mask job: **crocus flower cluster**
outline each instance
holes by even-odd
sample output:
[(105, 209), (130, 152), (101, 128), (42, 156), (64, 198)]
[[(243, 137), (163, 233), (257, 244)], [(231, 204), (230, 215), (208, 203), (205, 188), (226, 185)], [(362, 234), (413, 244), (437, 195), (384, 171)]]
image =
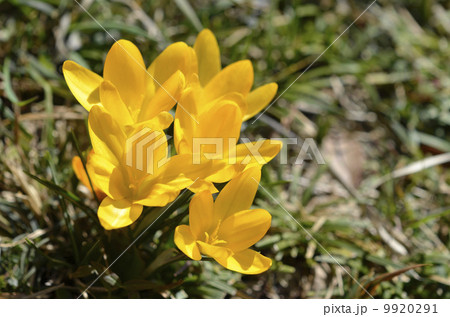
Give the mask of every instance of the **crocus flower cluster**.
[[(182, 190), (187, 189), (195, 193), (189, 207), (189, 225), (179, 225), (175, 231), (175, 245), (192, 260), (200, 260), (203, 255), (211, 257), (228, 269), (247, 274), (256, 274), (266, 271), (271, 265), (270, 259), (249, 248), (263, 237), (270, 227), (271, 217), (267, 211), (260, 209), (250, 209), (258, 187), (262, 166), (276, 156), (281, 148), (281, 142), (268, 140), (238, 144), (242, 123), (266, 107), (276, 94), (277, 84), (270, 83), (253, 90), (253, 69), (250, 60), (238, 61), (222, 69), (219, 48), (215, 37), (210, 30), (202, 30), (192, 48), (181, 41), (170, 45), (147, 68), (138, 47), (126, 40), (118, 40), (107, 53), (102, 77), (72, 61), (66, 61), (63, 66), (63, 73), (70, 90), (81, 105), (89, 112), (88, 125), (92, 148), (87, 158), (85, 169), (79, 156), (71, 161), (78, 179), (93, 192), (101, 202), (98, 209), (98, 217), (103, 227), (108, 230), (129, 226), (139, 218), (146, 206), (166, 206), (175, 200)], [(176, 154), (170, 155), (168, 140), (165, 131), (173, 124), (173, 143)], [(228, 182), (213, 202), (213, 194), (218, 192), (215, 184)], [(146, 144), (138, 148), (132, 144)]]

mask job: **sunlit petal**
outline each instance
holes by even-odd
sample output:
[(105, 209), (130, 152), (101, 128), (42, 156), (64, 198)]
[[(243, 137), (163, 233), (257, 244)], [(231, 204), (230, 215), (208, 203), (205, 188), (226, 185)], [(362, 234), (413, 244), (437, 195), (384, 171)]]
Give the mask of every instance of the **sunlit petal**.
[(247, 96), (247, 102), (248, 108), (243, 120), (247, 120), (255, 115), (265, 108), (274, 97), (277, 91), (278, 87), (277, 83), (270, 83), (257, 88), (250, 92)]
[(254, 209), (250, 210), (245, 210), (235, 213), (228, 217), (222, 222), (218, 233), (219, 239), (227, 242), (226, 246), (236, 252), (246, 249), (258, 242), (266, 233), (270, 227), (271, 223), (271, 215), (266, 210), (260, 209)]
[(157, 206), (162, 207), (167, 205), (175, 200), (179, 195), (181, 190), (193, 182), (191, 179), (183, 178), (185, 179), (178, 179), (172, 180), (172, 182), (168, 184), (158, 182), (144, 183), (142, 187), (140, 187), (135, 197), (135, 203), (141, 204), (147, 206)]
[(99, 207), (98, 211), (98, 215), (101, 225), (107, 230), (122, 228), (131, 224), (141, 215), (143, 209), (142, 205), (133, 204), (127, 200), (114, 200), (108, 197), (106, 197), (102, 202)]
[(103, 106), (111, 115), (117, 123), (123, 126), (129, 125), (133, 124), (133, 120), (129, 111), (129, 110), (122, 100), (117, 89), (112, 83), (108, 81), (103, 81), (100, 86), (100, 99)]
[(111, 81), (118, 91), (123, 101), (133, 111), (141, 107), (146, 91), (146, 81), (148, 76), (142, 56), (138, 48), (132, 43), (126, 40), (120, 40), (115, 42), (108, 53), (105, 62), (103, 76), (105, 80)]
[(198, 179), (188, 187), (189, 191), (193, 192), (194, 193), (199, 193), (204, 191), (208, 191), (211, 193), (216, 193), (219, 191), (218, 190), (214, 185), (212, 181), (210, 181), (203, 179)]
[(142, 108), (140, 109), (138, 121), (143, 121), (152, 119), (160, 113), (164, 111), (168, 111), (176, 104), (179, 99), (185, 84), (184, 75), (179, 71), (177, 71), (163, 83), (161, 87), (158, 87), (155, 94), (148, 100), (144, 102)]
[(112, 196), (109, 191), (110, 179), (113, 172), (116, 166), (113, 164), (105, 157), (95, 153), (92, 153), (87, 161), (86, 168), (92, 181), (96, 188), (97, 187), (103, 192), (107, 195)]
[(244, 210), (248, 210), (251, 206), (258, 188), (261, 175), (261, 170), (257, 167), (249, 169), (233, 179), (222, 189), (215, 202), (215, 216), (219, 219), (225, 219), (234, 213)]
[(163, 130), (168, 128), (172, 123), (174, 118), (173, 117), (169, 112), (161, 112), (151, 119), (146, 121), (138, 122), (138, 123), (134, 125), (133, 129), (136, 129), (136, 127), (147, 128), (154, 130)]
[(182, 42), (178, 42), (168, 46), (153, 62), (149, 67), (148, 71), (155, 81), (154, 86), (155, 90), (166, 81), (177, 71), (181, 71), (189, 81), (193, 74), (197, 73), (197, 62), (194, 49)]
[(226, 261), (228, 257), (232, 255), (233, 252), (229, 249), (224, 247), (211, 245), (202, 241), (197, 240), (197, 243), (199, 246), (201, 253), (211, 257), (221, 264)]
[(80, 157), (79, 156), (75, 156), (72, 160), (72, 167), (76, 176), (81, 183), (90, 190), (92, 191), (91, 184), (90, 184), (88, 176), (82, 162)]
[(260, 254), (260, 253), (250, 249), (246, 249), (246, 250), (236, 253), (230, 256), (225, 259), (216, 259), (219, 263), (228, 269), (244, 274), (258, 274), (262, 273), (266, 271), (271, 267), (272, 263), (271, 259)]
[(213, 217), (213, 199), (212, 194), (208, 191), (204, 191), (200, 193), (195, 195), (192, 199), (189, 206), (189, 220), (191, 231), (195, 238), (199, 239), (203, 238), (205, 232), (209, 230), (212, 225)]
[(193, 145), (192, 153), (206, 153), (210, 156), (215, 154), (219, 158), (224, 158), (230, 146), (230, 144), (234, 146), (238, 142), (239, 138), (242, 120), (242, 114), (239, 105), (231, 101), (225, 100), (219, 102), (216, 106), (209, 111), (198, 116), (199, 125), (195, 127), (194, 136), (195, 139)]
[(229, 65), (212, 78), (205, 87), (205, 95), (206, 101), (210, 101), (220, 97), (228, 93), (234, 92), (239, 93), (245, 96), (249, 93), (253, 84), (253, 68), (251, 62), (248, 60), (242, 60)]
[(203, 29), (199, 34), (194, 45), (194, 49), (197, 57), (198, 65), (198, 71), (200, 82), (204, 87), (221, 69), (221, 65), (220, 52), (218, 44), (216, 39), (213, 33), (208, 29)]
[(69, 88), (72, 93), (78, 101), (86, 110), (90, 111), (91, 107), (96, 104), (100, 103), (98, 92), (98, 88), (103, 79), (102, 77), (91, 71), (83, 67), (72, 61), (67, 60), (69, 61), (65, 61), (62, 68), (64, 77)]
[(235, 149), (236, 152), (230, 153), (230, 157), (235, 153), (235, 161), (239, 164), (246, 165), (247, 169), (252, 167), (259, 166), (266, 164), (272, 160), (280, 151), (282, 147), (282, 142), (278, 140), (273, 140), (262, 140), (255, 142), (253, 142), (238, 144)]
[(198, 110), (197, 108), (199, 103), (197, 91), (201, 88), (195, 87), (190, 87), (183, 92), (179, 105), (177, 106), (174, 123), (174, 144), (178, 154), (192, 153), (192, 141), (194, 136), (194, 132), (198, 127), (199, 123), (197, 118)]
[(123, 130), (107, 111), (103, 107), (97, 106), (93, 106), (91, 109), (88, 120), (89, 124), (89, 131), (92, 145), (96, 154), (103, 156), (109, 159), (112, 164), (118, 165), (122, 157), (124, 149), (126, 136)]
[(174, 241), (177, 247), (185, 254), (189, 257), (194, 260), (201, 260), (201, 257), (199, 249), (197, 245), (196, 240), (192, 234), (190, 229), (187, 225), (182, 225), (175, 228)]

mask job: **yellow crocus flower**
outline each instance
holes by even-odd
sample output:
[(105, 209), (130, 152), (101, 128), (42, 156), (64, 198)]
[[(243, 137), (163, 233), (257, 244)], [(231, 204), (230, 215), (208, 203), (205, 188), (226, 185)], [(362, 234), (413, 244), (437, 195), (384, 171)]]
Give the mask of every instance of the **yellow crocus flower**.
[[(194, 50), (181, 42), (175, 43), (166, 48), (147, 69), (139, 50), (132, 42), (125, 40), (120, 40), (113, 44), (106, 57), (102, 77), (72, 61), (66, 61), (63, 66), (63, 73), (70, 90), (83, 107), (89, 112), (94, 105), (104, 106), (103, 98), (114, 98), (116, 102), (110, 103), (111, 107), (107, 109), (120, 125), (126, 126), (151, 120), (159, 124), (162, 129), (167, 128), (174, 120), (168, 112), (176, 103), (185, 85), (185, 78), (183, 74), (192, 74), (197, 68)], [(168, 60), (173, 55), (177, 55), (177, 59), (168, 64)]]
[[(252, 90), (254, 75), (252, 63), (248, 60), (244, 60), (233, 63), (223, 69), (221, 67), (220, 50), (216, 39), (213, 33), (209, 29), (205, 29), (199, 33), (193, 48), (189, 47), (184, 43), (180, 42), (170, 45), (159, 55), (148, 69), (149, 72), (158, 82), (163, 83), (178, 70), (184, 74), (187, 87), (198, 87), (202, 88), (197, 91), (198, 104), (202, 107), (210, 103), (216, 99), (232, 94), (241, 94), (244, 99), (245, 107), (242, 108), (243, 112), (243, 121), (247, 120), (259, 112), (266, 107), (276, 94), (278, 87), (276, 83), (272, 82)], [(190, 113), (189, 109), (180, 101), (183, 110)]]
[[(182, 107), (177, 107), (174, 124), (174, 143), (178, 154), (191, 154), (194, 160), (199, 157), (203, 158), (207, 157), (215, 161), (223, 161), (227, 163), (226, 167), (220, 171), (203, 179), (198, 180), (195, 185), (190, 188), (193, 192), (198, 192), (197, 186), (203, 187), (208, 183), (226, 182), (247, 168), (265, 164), (275, 157), (281, 149), (281, 142), (270, 140), (240, 144), (236, 145), (239, 139), (242, 122), (254, 115), (267, 105), (274, 96), (277, 90), (277, 86), (274, 82), (250, 91), (253, 84), (253, 70), (251, 62), (247, 60), (236, 62), (221, 70), (220, 53), (216, 39), (210, 30), (204, 29), (198, 36), (194, 46), (195, 54), (198, 68), (192, 72), (186, 73), (187, 87), (181, 95), (179, 102)], [(170, 55), (176, 61), (184, 57), (179, 54)], [(198, 145), (202, 140), (217, 144), (206, 144)]]
[[(183, 155), (176, 155), (168, 158), (167, 143), (166, 137), (162, 130), (151, 130), (156, 134), (145, 146), (157, 145), (152, 148), (151, 156), (147, 158), (147, 153), (139, 153), (135, 147), (127, 148), (127, 137), (135, 135), (133, 130), (127, 134), (106, 109), (108, 105), (103, 106), (94, 105), (90, 110), (88, 121), (90, 136), (94, 152), (91, 156), (87, 168), (89, 175), (96, 185), (106, 196), (102, 201), (98, 210), (98, 217), (103, 227), (108, 230), (124, 227), (133, 223), (141, 214), (144, 206), (165, 206), (176, 198), (181, 190), (193, 184), (196, 178), (201, 177), (211, 173), (212, 164), (190, 164), (189, 156)], [(127, 156), (132, 150), (132, 157), (137, 158), (141, 157), (144, 161), (149, 162), (146, 166), (151, 168), (152, 172), (148, 174), (148, 170), (141, 170), (134, 165), (127, 162)], [(142, 131), (140, 127), (136, 127), (136, 131)], [(216, 168), (221, 168), (216, 164)]]
[(201, 260), (201, 254), (212, 257), (225, 268), (245, 274), (259, 274), (269, 269), (272, 263), (270, 259), (249, 248), (261, 239), (266, 233), (270, 227), (271, 221), (271, 215), (264, 209), (250, 209), (257, 190), (261, 175), (260, 168), (254, 166), (229, 182), (219, 194), (214, 203), (211, 192), (204, 191), (195, 195), (190, 202), (189, 211), (189, 225), (181, 225), (176, 228), (174, 239), (175, 243), (180, 250), (190, 258), (194, 260)]
[[(223, 96), (229, 93), (240, 93), (244, 98), (247, 105), (243, 117), (243, 121), (247, 120), (255, 115), (268, 105), (275, 95), (278, 88), (277, 84), (273, 82), (259, 87), (251, 91), (253, 85), (254, 77), (252, 63), (248, 60), (244, 60), (233, 63), (221, 70), (221, 65), (220, 50), (216, 39), (213, 33), (208, 29), (204, 29), (199, 34), (194, 45), (194, 49), (197, 57), (198, 69), (198, 78), (201, 85), (204, 89), (203, 97), (204, 99), (202, 103), (205, 104), (215, 99)], [(192, 78), (191, 76), (188, 81)]]
[(201, 94), (202, 88), (197, 84), (186, 89), (181, 96), (180, 103), (183, 104), (184, 109), (177, 108), (174, 123), (174, 145), (178, 154), (189, 154), (193, 163), (199, 160), (211, 160), (215, 163), (222, 164), (223, 168), (203, 179), (199, 179), (190, 189), (195, 192), (208, 185), (213, 188), (212, 183), (220, 183), (228, 181), (244, 170), (256, 166), (264, 165), (274, 158), (281, 150), (282, 142), (274, 140), (261, 140), (257, 142), (252, 142), (237, 144), (239, 140), (241, 127), (245, 111), (247, 105), (242, 94), (233, 92), (227, 94), (204, 105)]

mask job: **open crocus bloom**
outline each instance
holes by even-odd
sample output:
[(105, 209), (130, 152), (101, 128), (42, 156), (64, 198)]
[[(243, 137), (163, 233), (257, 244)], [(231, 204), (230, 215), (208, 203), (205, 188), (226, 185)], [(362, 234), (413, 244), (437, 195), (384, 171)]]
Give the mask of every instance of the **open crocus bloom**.
[[(199, 33), (193, 48), (188, 47), (183, 43), (176, 43), (169, 46), (163, 51), (148, 69), (158, 82), (163, 82), (179, 69), (185, 76), (187, 87), (199, 87), (196, 93), (199, 105), (203, 107), (217, 99), (232, 94), (241, 94), (244, 99), (245, 107), (242, 108), (242, 121), (247, 120), (259, 112), (266, 107), (276, 94), (278, 86), (273, 82), (259, 87), (251, 91), (254, 80), (254, 76), (252, 64), (249, 60), (244, 60), (233, 63), (221, 70), (221, 62), (219, 46), (213, 33), (209, 29), (205, 29)], [(178, 106), (186, 112), (190, 112), (181, 100)]]
[(189, 208), (189, 226), (185, 225), (178, 226), (175, 231), (174, 241), (177, 246), (181, 251), (193, 260), (201, 260), (201, 254), (212, 257), (220, 264), (228, 269), (245, 274), (259, 274), (270, 268), (272, 260), (249, 248), (263, 237), (271, 226), (271, 216), (265, 209), (250, 209), (258, 187), (261, 173), (257, 166), (246, 171), (229, 182), (220, 193), (214, 203), (211, 192), (205, 191), (195, 195), (191, 201)]
[[(268, 105), (275, 95), (278, 87), (274, 82), (264, 85), (252, 91), (254, 76), (252, 64), (249, 60), (244, 60), (233, 63), (223, 69), (221, 67), (220, 50), (216, 39), (213, 33), (209, 29), (205, 29), (199, 33), (194, 45), (194, 49), (197, 57), (198, 69), (198, 79), (201, 85), (204, 89), (203, 97), (204, 99), (202, 103), (205, 104), (217, 98), (233, 92), (242, 94), (245, 99), (247, 106), (243, 115), (243, 121), (247, 120), (255, 115)], [(187, 80), (191, 81), (192, 77)]]
[(181, 98), (180, 102), (185, 108), (176, 110), (174, 126), (174, 143), (178, 154), (189, 154), (193, 163), (203, 160), (208, 160), (222, 164), (223, 168), (205, 179), (200, 179), (189, 189), (195, 192), (199, 192), (198, 186), (202, 186), (206, 183), (220, 183), (228, 181), (244, 170), (256, 166), (262, 166), (274, 158), (281, 151), (282, 142), (274, 140), (261, 140), (257, 142), (238, 144), (242, 122), (247, 105), (242, 94), (231, 92), (204, 105), (201, 95), (199, 84), (186, 89)]
[[(127, 126), (151, 120), (158, 122), (162, 130), (171, 124), (173, 118), (168, 112), (176, 103), (185, 85), (185, 79), (183, 73), (192, 74), (197, 66), (193, 49), (180, 42), (171, 45), (146, 69), (142, 56), (138, 48), (132, 43), (126, 40), (120, 40), (113, 44), (106, 58), (102, 77), (72, 61), (66, 61), (63, 66), (63, 73), (66, 81), (72, 93), (84, 108), (89, 111), (95, 105), (105, 106), (104, 99), (109, 98), (116, 100), (106, 110), (112, 114), (121, 126)], [(168, 58), (174, 54), (178, 55), (177, 61), (172, 63), (168, 68), (166, 63)]]
[[(165, 206), (176, 198), (181, 190), (192, 185), (198, 177), (202, 178), (211, 173), (211, 163), (201, 164), (190, 164), (189, 156), (177, 155), (168, 158), (168, 154), (166, 137), (162, 130), (151, 130), (146, 127), (136, 127), (136, 131), (131, 131), (127, 134), (104, 107), (94, 106), (90, 109), (89, 120), (89, 131), (94, 152), (90, 158), (90, 164), (86, 166), (89, 175), (99, 189), (106, 194), (98, 209), (98, 217), (103, 227), (109, 230), (127, 226), (134, 222), (141, 214), (144, 206)], [(140, 137), (130, 147), (127, 141), (136, 135)], [(146, 147), (139, 147), (138, 143)], [(146, 133), (139, 134), (142, 130)], [(219, 168), (218, 164), (214, 165)]]

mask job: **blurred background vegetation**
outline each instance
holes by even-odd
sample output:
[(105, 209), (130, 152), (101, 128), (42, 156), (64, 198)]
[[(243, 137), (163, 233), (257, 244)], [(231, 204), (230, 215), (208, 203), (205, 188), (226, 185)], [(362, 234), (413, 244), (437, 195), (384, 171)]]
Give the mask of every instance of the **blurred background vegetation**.
[[(189, 262), (178, 254), (173, 243), (173, 227), (185, 218), (189, 195), (184, 195), (167, 215), (158, 220), (159, 231), (148, 230), (84, 295), (99, 298), (231, 298), (346, 298), (367, 297), (355, 281), (363, 285), (377, 298), (450, 298), (450, 171), (450, 2), (443, 0), (379, 0), (255, 123), (251, 118), (243, 128), (242, 136), (253, 140), (260, 137), (314, 138), (328, 164), (320, 166), (311, 161), (293, 165), (302, 145), (288, 145), (290, 165), (281, 165), (276, 159), (263, 169), (262, 185), (269, 191), (259, 191), (254, 204), (270, 211), (273, 216), (272, 226), (267, 236), (257, 244), (257, 249), (274, 259), (273, 269), (259, 276), (245, 276), (225, 270), (213, 262)], [(71, 59), (101, 74), (105, 56), (115, 37), (132, 40), (143, 52), (147, 65), (171, 42), (184, 41), (192, 45), (199, 30), (208, 26), (218, 37), (224, 66), (240, 59), (249, 58), (255, 67), (255, 85), (276, 81), (283, 92), (373, 1), (329, 0), (307, 1), (231, 0), (114, 1), (92, 0), (80, 1), (88, 14), (74, 1), (38, 0), (0, 0), (0, 297), (75, 298), (161, 213), (160, 209), (148, 210), (133, 227), (106, 233), (98, 224), (95, 213), (97, 204), (87, 190), (78, 184), (71, 167), (71, 157), (90, 150), (86, 125), (87, 113), (73, 98), (62, 77), (61, 66), (64, 60)], [(286, 210), (316, 238), (316, 242), (288, 215)], [(93, 16), (110, 34), (95, 22)]]

